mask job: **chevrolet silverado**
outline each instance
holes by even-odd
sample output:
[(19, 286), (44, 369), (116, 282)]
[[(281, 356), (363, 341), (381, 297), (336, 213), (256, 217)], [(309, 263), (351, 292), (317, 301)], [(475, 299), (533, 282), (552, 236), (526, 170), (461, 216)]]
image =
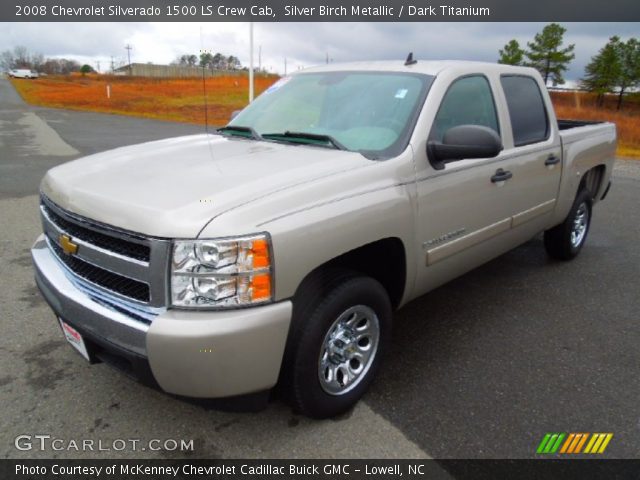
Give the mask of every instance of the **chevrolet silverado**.
[(544, 232), (544, 244), (550, 258), (572, 260), (584, 246), (595, 206), (608, 192), (616, 145), (614, 124), (556, 119), (546, 87), (537, 71), (529, 68), (461, 61), (408, 61), (367, 62), (311, 68), (280, 79), (223, 127), (213, 132), (129, 146), (85, 157), (50, 169), (41, 183), (40, 211), (44, 232), (31, 248), (37, 284), (53, 311), (65, 337), (88, 361), (107, 361), (166, 392), (181, 396), (207, 398), (264, 398), (276, 385), (296, 410), (312, 417), (334, 416), (353, 406), (369, 387), (389, 345), (394, 309)]

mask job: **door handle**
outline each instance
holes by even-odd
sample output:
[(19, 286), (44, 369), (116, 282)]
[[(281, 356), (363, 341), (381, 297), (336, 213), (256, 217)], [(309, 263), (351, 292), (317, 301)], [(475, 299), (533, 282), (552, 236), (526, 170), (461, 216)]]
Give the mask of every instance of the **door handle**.
[(496, 183), (505, 181), (510, 179), (513, 175), (510, 171), (506, 171), (501, 168), (499, 168), (491, 178), (491, 182)]
[(557, 164), (560, 162), (560, 158), (554, 155), (555, 154), (550, 154), (545, 161), (545, 166), (549, 166)]

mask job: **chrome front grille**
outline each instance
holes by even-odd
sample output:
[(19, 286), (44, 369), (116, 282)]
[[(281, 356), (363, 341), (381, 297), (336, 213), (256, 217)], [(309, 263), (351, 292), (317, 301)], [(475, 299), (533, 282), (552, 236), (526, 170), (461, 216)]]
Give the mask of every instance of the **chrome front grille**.
[[(142, 261), (148, 262), (150, 257), (150, 249), (147, 245), (104, 234), (69, 221), (56, 213), (46, 203), (42, 203), (42, 207), (47, 217), (61, 229), (71, 236), (109, 251)], [(144, 241), (144, 238), (138, 238), (137, 241)], [(136, 237), (128, 236), (132, 239)]]
[[(51, 251), (70, 274), (73, 280), (94, 296), (99, 297), (101, 302), (109, 303), (115, 309), (124, 309), (147, 318), (150, 311), (154, 312), (167, 306), (167, 282), (170, 241), (166, 239), (145, 237), (137, 234), (120, 230), (65, 211), (43, 195), (40, 208), (44, 232)], [(60, 242), (64, 234), (78, 247), (76, 252), (72, 254), (65, 253)]]
[(58, 244), (56, 240), (47, 235), (50, 246), (58, 258), (63, 263), (78, 276), (95, 285), (101, 286), (108, 290), (144, 303), (148, 303), (150, 299), (149, 285), (145, 283), (122, 276), (109, 271), (86, 262), (75, 256), (65, 254), (63, 250)]

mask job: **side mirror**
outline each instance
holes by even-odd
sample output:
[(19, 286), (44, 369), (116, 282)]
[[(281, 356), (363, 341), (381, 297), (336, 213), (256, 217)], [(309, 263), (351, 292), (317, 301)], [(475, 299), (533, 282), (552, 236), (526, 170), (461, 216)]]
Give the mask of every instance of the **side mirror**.
[(232, 112), (230, 117), (230, 121), (232, 120), (240, 114), (242, 110), (236, 110)]
[(492, 129), (484, 126), (474, 125), (460, 125), (447, 130), (444, 134), (442, 142), (430, 141), (427, 144), (427, 154), (430, 162), (434, 169), (439, 170), (443, 169), (445, 164), (457, 160), (479, 158), (491, 158), (497, 156), (503, 148), (501, 140), (497, 133)]

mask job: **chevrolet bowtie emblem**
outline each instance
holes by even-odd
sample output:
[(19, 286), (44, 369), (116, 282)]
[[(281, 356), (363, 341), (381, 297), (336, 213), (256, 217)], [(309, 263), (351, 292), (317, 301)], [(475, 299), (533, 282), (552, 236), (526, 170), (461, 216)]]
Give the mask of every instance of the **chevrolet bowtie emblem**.
[(72, 242), (71, 237), (62, 233), (59, 237), (59, 242), (64, 252), (68, 255), (72, 255), (78, 252), (78, 245)]

